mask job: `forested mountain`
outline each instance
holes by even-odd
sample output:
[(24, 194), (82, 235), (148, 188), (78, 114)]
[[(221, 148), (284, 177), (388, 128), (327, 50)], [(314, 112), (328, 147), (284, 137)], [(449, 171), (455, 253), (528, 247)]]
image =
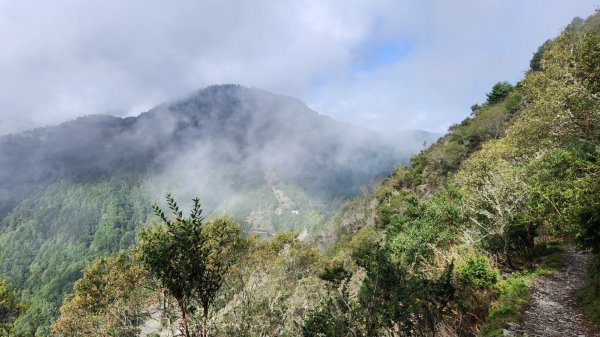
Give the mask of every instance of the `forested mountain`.
[[(0, 281), (0, 291), (6, 307), (2, 329), (18, 336), (46, 335), (65, 336), (166, 336), (173, 333), (186, 336), (498, 336), (520, 333), (533, 280), (561, 269), (560, 249), (568, 244), (593, 255), (587, 285), (580, 291), (580, 300), (591, 320), (600, 321), (600, 14), (572, 21), (559, 36), (546, 42), (534, 54), (524, 79), (515, 84), (500, 81), (490, 89), (484, 102), (471, 106), (471, 116), (450, 128), (447, 134), (403, 164), (400, 143), (317, 115), (295, 100), (237, 86), (213, 86), (180, 101), (165, 104), (135, 118), (88, 117), (51, 128), (1, 138), (3, 218), (0, 229), (0, 275), (9, 277), (9, 284)], [(341, 198), (352, 195), (326, 227), (321, 225)], [(369, 187), (358, 189), (384, 171), (387, 177)], [(161, 204), (149, 206), (167, 191), (176, 193)], [(305, 227), (313, 229), (313, 240), (303, 240)], [(57, 320), (56, 307), (67, 291)], [(274, 237), (255, 235), (280, 230)], [(205, 202), (206, 214), (194, 192)]]
[(434, 135), (421, 132), (408, 132), (396, 135), (376, 133), (332, 120), (313, 111), (297, 100), (235, 85), (224, 85), (206, 88), (186, 98), (161, 105), (137, 117), (121, 118), (100, 115), (81, 118), (61, 125), (0, 137), (0, 209), (4, 215), (35, 188), (64, 179), (81, 179), (86, 181), (111, 177), (130, 177), (137, 174), (161, 175), (185, 157), (187, 167), (196, 175), (214, 178), (215, 173), (235, 175), (246, 180), (256, 178), (263, 179), (266, 173), (272, 172), (286, 181), (290, 180), (306, 185), (306, 189), (317, 194), (331, 196), (348, 195), (355, 192), (359, 186), (421, 147), (423, 142), (434, 140)]
[(95, 261), (88, 265), (61, 309), (61, 315), (51, 329), (58, 337), (97, 334), (126, 336), (145, 335), (166, 335), (171, 330), (186, 336), (504, 336), (520, 331), (532, 281), (561, 269), (560, 245), (572, 245), (595, 254), (581, 298), (589, 316), (599, 322), (600, 302), (599, 262), (600, 238), (600, 12), (585, 20), (576, 19), (557, 37), (543, 44), (535, 54), (525, 78), (515, 85), (500, 81), (490, 90), (484, 103), (473, 105), (471, 117), (451, 127), (448, 133), (412, 159), (408, 166), (399, 166), (376, 187), (365, 190), (345, 204), (323, 235), (322, 249), (297, 239), (297, 232), (284, 232), (268, 240), (239, 235), (239, 226), (226, 216), (203, 221), (197, 200), (186, 217), (172, 197), (166, 199), (170, 212), (154, 207), (158, 222), (141, 230), (138, 243), (131, 251)]
[(336, 121), (312, 111), (298, 100), (236, 85), (222, 85), (203, 89), (185, 98), (163, 104), (136, 117), (121, 118), (102, 115), (84, 117), (55, 126), (0, 137), (0, 276), (9, 278), (11, 285), (22, 292), (23, 300), (29, 303), (28, 309), (17, 323), (16, 329), (20, 335), (46, 334), (64, 294), (68, 292), (86, 264), (96, 258), (129, 248), (135, 241), (136, 229), (147, 222), (151, 203), (161, 201), (166, 193), (171, 192), (181, 200), (191, 200), (192, 196), (199, 196), (205, 209), (213, 214), (228, 213), (245, 226), (245, 230), (267, 237), (281, 230), (297, 229), (311, 233), (323, 226), (343, 200), (357, 192), (361, 186), (390, 171), (396, 163), (405, 161), (426, 142), (432, 142), (437, 136), (426, 132), (378, 133)]

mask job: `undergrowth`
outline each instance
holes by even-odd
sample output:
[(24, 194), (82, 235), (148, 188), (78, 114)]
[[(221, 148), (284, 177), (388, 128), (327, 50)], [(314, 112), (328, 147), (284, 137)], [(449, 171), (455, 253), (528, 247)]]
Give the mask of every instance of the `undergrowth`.
[(523, 314), (528, 304), (531, 288), (534, 282), (538, 277), (552, 274), (560, 270), (562, 266), (561, 258), (560, 254), (562, 249), (559, 245), (553, 244), (547, 244), (539, 247), (536, 255), (539, 256), (539, 264), (536, 266), (527, 270), (512, 273), (508, 278), (504, 279), (496, 284), (497, 298), (491, 305), (487, 320), (480, 328), (479, 336), (484, 337), (494, 337), (503, 335), (503, 329), (507, 328), (509, 323), (514, 323), (521, 324), (523, 321)]
[(600, 255), (595, 255), (588, 269), (588, 278), (585, 285), (578, 293), (578, 299), (585, 311), (595, 323), (600, 324)]

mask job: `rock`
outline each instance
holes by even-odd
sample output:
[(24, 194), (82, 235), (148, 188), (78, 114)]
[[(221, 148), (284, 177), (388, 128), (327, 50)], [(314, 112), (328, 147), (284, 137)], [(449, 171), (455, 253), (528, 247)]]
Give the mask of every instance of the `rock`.
[(516, 337), (517, 335), (513, 332), (509, 330), (503, 329), (503, 333), (502, 336), (507, 337)]

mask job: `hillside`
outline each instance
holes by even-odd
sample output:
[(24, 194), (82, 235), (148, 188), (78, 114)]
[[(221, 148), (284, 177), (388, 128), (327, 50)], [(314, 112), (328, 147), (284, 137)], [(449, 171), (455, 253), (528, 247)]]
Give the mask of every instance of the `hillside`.
[[(471, 116), (450, 128), (448, 134), (411, 159), (410, 165), (400, 165), (378, 185), (363, 191), (343, 207), (319, 242), (324, 250), (297, 239), (297, 232), (281, 233), (268, 240), (236, 235), (237, 225), (227, 218), (218, 218), (202, 224), (196, 206), (186, 218), (172, 199), (167, 199), (172, 216), (156, 209), (160, 222), (140, 231), (140, 242), (131, 253), (100, 259), (88, 265), (61, 309), (61, 315), (52, 328), (57, 336), (75, 336), (100, 331), (118, 331), (124, 335), (180, 333), (187, 336), (394, 336), (507, 336), (530, 328), (532, 311), (526, 312), (533, 283), (575, 278), (562, 266), (576, 255), (569, 245), (593, 256), (585, 287), (579, 291), (580, 304), (570, 303), (569, 307), (583, 307), (588, 315), (585, 320), (600, 322), (600, 271), (599, 266), (600, 206), (600, 12), (587, 19), (576, 19), (557, 37), (547, 42), (534, 54), (529, 70), (518, 84), (499, 82), (491, 88), (484, 103), (473, 105)], [(182, 255), (169, 247), (190, 247), (188, 239), (214, 237), (216, 228), (226, 228), (230, 241), (199, 245)], [(213, 281), (204, 278), (206, 265), (227, 266)], [(188, 258), (200, 264), (199, 274), (187, 265)], [(215, 285), (209, 297), (203, 288), (207, 284)], [(170, 232), (191, 233), (180, 240)], [(566, 293), (554, 295), (572, 300), (575, 294)], [(173, 256), (180, 266), (163, 262)], [(595, 332), (594, 327), (577, 330)]]
[[(349, 299), (358, 307), (347, 310), (339, 306), (327, 306), (316, 313), (317, 323), (331, 318), (336, 323), (312, 326), (318, 329), (336, 331), (332, 335), (352, 335), (353, 331), (361, 331), (366, 335), (428, 335), (492, 336), (517, 335), (527, 328), (521, 326), (531, 287), (537, 277), (554, 274), (562, 268), (558, 246), (575, 245), (585, 253), (598, 253), (599, 206), (600, 100), (598, 96), (600, 37), (600, 12), (584, 20), (576, 17), (557, 38), (546, 41), (534, 54), (526, 77), (514, 86), (505, 82), (498, 82), (487, 95), (487, 101), (472, 106), (470, 117), (455, 125), (433, 145), (411, 158), (411, 165), (399, 167), (377, 188), (356, 198), (344, 207), (330, 236), (338, 240), (331, 249), (334, 261), (340, 261), (347, 270), (366, 273), (359, 295)], [(598, 262), (589, 269), (587, 284), (579, 294), (589, 316), (598, 323)], [(341, 321), (360, 316), (362, 321), (349, 329)], [(554, 319), (536, 324), (551, 329)], [(580, 326), (569, 334), (590, 329), (586, 326)], [(422, 303), (406, 308), (407, 303)]]
[(282, 230), (291, 229), (314, 231), (323, 226), (343, 200), (352, 195), (363, 185), (390, 171), (397, 162), (405, 161), (426, 142), (431, 142), (436, 136), (422, 131), (395, 135), (377, 133), (330, 119), (311, 110), (295, 99), (233, 85), (208, 87), (182, 99), (163, 104), (136, 117), (121, 118), (101, 115), (84, 117), (56, 126), (0, 137), (0, 277), (7, 277), (31, 305), (17, 325), (21, 334), (47, 334), (49, 323), (57, 314), (58, 307), (85, 265), (95, 259), (129, 247), (134, 243), (137, 228), (146, 223), (152, 202), (160, 202), (169, 191), (182, 200), (191, 200), (192, 196), (199, 196), (205, 209), (212, 214), (229, 213), (242, 223), (247, 231), (269, 237)]

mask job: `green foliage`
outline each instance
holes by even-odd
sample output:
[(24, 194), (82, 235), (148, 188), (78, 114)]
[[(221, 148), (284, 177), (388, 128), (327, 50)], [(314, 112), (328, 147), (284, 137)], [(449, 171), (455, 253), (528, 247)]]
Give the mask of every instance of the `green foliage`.
[(456, 274), (460, 282), (478, 287), (489, 288), (496, 283), (499, 276), (497, 270), (493, 267), (488, 259), (483, 255), (474, 253), (476, 254), (469, 255), (463, 262), (456, 265)]
[(350, 336), (359, 334), (360, 328), (357, 323), (361, 320), (358, 303), (351, 297), (349, 286), (353, 274), (340, 264), (337, 264), (332, 267), (327, 268), (319, 277), (328, 283), (328, 292), (326, 298), (320, 306), (309, 313), (302, 327), (302, 336), (307, 337), (320, 337)]
[(362, 326), (365, 336), (383, 336), (398, 331), (419, 336), (423, 336), (435, 333), (437, 325), (454, 299), (455, 287), (451, 280), (453, 268), (453, 263), (446, 266), (438, 277), (430, 278), (423, 274), (410, 272), (408, 268), (393, 262), (388, 248), (379, 246), (364, 246), (356, 252), (357, 264), (366, 270), (366, 276), (358, 295), (361, 317), (364, 322)]
[(582, 82), (582, 83), (592, 94), (596, 94), (600, 92), (600, 36), (596, 34), (585, 34), (581, 39), (577, 47), (575, 58), (576, 63), (575, 74)]
[[(305, 326), (307, 336), (361, 335), (378, 336), (397, 331), (419, 335), (426, 335), (436, 330), (438, 322), (454, 304), (455, 285), (451, 280), (453, 262), (443, 264), (432, 273), (431, 266), (422, 263), (432, 260), (436, 252), (450, 247), (465, 222), (461, 208), (462, 196), (456, 188), (447, 186), (429, 199), (405, 190), (396, 190), (398, 186), (389, 181), (374, 192), (379, 203), (376, 209), (376, 228), (385, 233), (383, 244), (376, 234), (364, 228), (355, 235), (355, 240), (345, 243), (356, 264), (366, 273), (356, 299), (352, 299), (342, 291), (335, 292), (333, 297), (324, 303), (309, 319), (310, 329)], [(345, 268), (327, 269), (323, 276), (329, 281), (346, 279)], [(394, 174), (405, 180), (404, 172), (398, 171)], [(424, 156), (419, 154), (413, 162), (418, 163)]]
[(588, 269), (588, 277), (585, 285), (578, 293), (578, 299), (584, 309), (594, 322), (600, 324), (600, 255), (595, 255)]
[(157, 205), (153, 206), (155, 214), (163, 221), (159, 224), (140, 230), (140, 241), (137, 247), (138, 257), (145, 267), (177, 301), (184, 327), (183, 333), (187, 337), (191, 336), (190, 331), (190, 314), (194, 312), (198, 305), (202, 310), (202, 321), (199, 334), (203, 337), (208, 336), (209, 311), (225, 281), (226, 276), (230, 268), (235, 262), (240, 253), (241, 239), (241, 227), (232, 219), (228, 217), (215, 218), (204, 225), (199, 199), (194, 199), (193, 204), (189, 217), (183, 217), (183, 213), (170, 195), (166, 195), (167, 203), (174, 217), (171, 221), (167, 218), (165, 214)]
[(225, 290), (219, 299), (218, 311), (216, 314), (213, 335), (222, 336), (299, 336), (305, 319), (316, 305), (325, 297), (324, 281), (318, 278), (325, 259), (318, 249), (296, 239), (298, 232), (283, 232), (266, 241), (261, 241), (254, 237), (248, 238), (248, 248), (235, 266)]
[(529, 220), (545, 224), (546, 231), (554, 234), (572, 239), (577, 238), (584, 248), (590, 248), (596, 251), (600, 248), (597, 243), (600, 236), (600, 226), (598, 220), (598, 213), (597, 203), (600, 194), (598, 186), (599, 154), (597, 148), (590, 144), (575, 141), (564, 147), (548, 151), (529, 163), (528, 171), (531, 172), (529, 179), (530, 192), (532, 195), (527, 216)]
[(514, 113), (518, 111), (522, 106), (522, 97), (518, 92), (514, 92), (510, 94), (509, 94), (505, 100), (504, 103), (504, 108), (510, 113)]
[(65, 337), (74, 336), (138, 336), (140, 332), (139, 328), (149, 314), (148, 309), (151, 303), (147, 300), (150, 296), (149, 291), (144, 287), (147, 283), (144, 272), (138, 264), (130, 259), (125, 253), (122, 252), (112, 257), (100, 258), (86, 267), (81, 278), (74, 285), (73, 293), (66, 298), (63, 305), (60, 309), (61, 315), (52, 327), (52, 331), (55, 335)]
[(530, 61), (530, 70), (533, 71), (539, 71), (543, 70), (542, 67), (541, 61), (543, 57), (544, 52), (548, 49), (552, 42), (552, 40), (546, 40), (543, 44), (539, 46), (535, 53), (534, 53), (532, 58)]
[(504, 81), (505, 82), (498, 82), (493, 86), (491, 91), (486, 94), (487, 98), (487, 104), (495, 104), (500, 102), (504, 100), (515, 88), (509, 83)]
[(496, 289), (498, 293), (498, 298), (493, 302), (486, 321), (480, 328), (479, 336), (484, 337), (498, 337), (503, 336), (503, 329), (507, 323), (521, 323), (523, 318), (523, 313), (529, 302), (530, 289), (536, 278), (557, 272), (561, 267), (554, 262), (560, 260), (560, 250), (554, 249), (546, 251), (547, 255), (543, 258), (540, 266), (534, 270), (513, 273), (507, 278), (496, 284)]
[(420, 200), (415, 194), (406, 194), (402, 199), (401, 207), (396, 209), (397, 213), (390, 217), (389, 221), (385, 224), (387, 243), (391, 249), (390, 256), (395, 262), (407, 267), (415, 264), (421, 259), (427, 259), (431, 257), (435, 249), (446, 248), (451, 244), (457, 233), (462, 227), (465, 221), (460, 206), (463, 198), (457, 190), (450, 187), (437, 193), (431, 200)]
[(7, 337), (11, 336), (13, 325), (15, 321), (25, 310), (27, 306), (19, 301), (17, 294), (10, 288), (6, 280), (0, 280), (0, 337)]
[(41, 189), (29, 198), (24, 200), (5, 217), (0, 223), (0, 275), (9, 278), (24, 300), (31, 304), (27, 310), (15, 323), (15, 334), (21, 336), (48, 335), (51, 322), (59, 315), (58, 309), (63, 301), (63, 297), (71, 291), (73, 282), (80, 278), (82, 269), (92, 260), (129, 247), (134, 241), (136, 228), (145, 222), (148, 210), (145, 199), (141, 195), (137, 180), (133, 178), (126, 180), (116, 178), (105, 182), (80, 182), (62, 181)]

